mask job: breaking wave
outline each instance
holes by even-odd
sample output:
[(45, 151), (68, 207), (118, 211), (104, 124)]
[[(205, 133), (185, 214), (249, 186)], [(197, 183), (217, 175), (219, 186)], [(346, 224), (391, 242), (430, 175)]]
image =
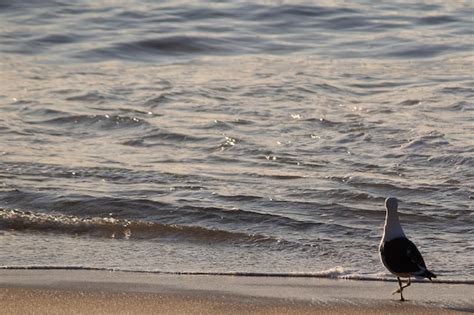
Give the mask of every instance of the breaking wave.
[(76, 216), (57, 214), (47, 214), (34, 212), (14, 210), (0, 209), (0, 229), (8, 229), (20, 231), (26, 230), (31, 231), (79, 235), (87, 235), (101, 237), (120, 239), (146, 239), (165, 238), (180, 239), (188, 241), (208, 241), (226, 243), (250, 243), (254, 244), (263, 243), (285, 243), (281, 240), (256, 234), (248, 234), (241, 232), (234, 232), (207, 228), (196, 226), (189, 226), (137, 220), (119, 219), (111, 217), (90, 217), (84, 218)]

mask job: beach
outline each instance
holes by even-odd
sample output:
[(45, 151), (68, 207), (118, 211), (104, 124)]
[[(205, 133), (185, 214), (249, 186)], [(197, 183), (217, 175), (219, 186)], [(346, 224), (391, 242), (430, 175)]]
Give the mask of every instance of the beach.
[(196, 275), (179, 275), (80, 270), (0, 270), (0, 296), (3, 314), (182, 314), (454, 314), (474, 311), (474, 304), (472, 300), (474, 289), (472, 285), (458, 284), (416, 283), (404, 291), (407, 301), (399, 302), (397, 296), (390, 293), (396, 288), (396, 282), (342, 280), (315, 278)]

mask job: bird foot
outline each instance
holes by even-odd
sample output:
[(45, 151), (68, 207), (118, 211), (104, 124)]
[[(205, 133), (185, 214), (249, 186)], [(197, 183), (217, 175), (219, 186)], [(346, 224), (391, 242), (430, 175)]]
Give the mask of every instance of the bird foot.
[[(394, 295), (402, 292), (400, 291), (402, 290), (399, 289), (395, 290), (393, 293), (392, 291), (392, 295)], [(403, 298), (403, 294), (402, 296), (401, 294), (400, 301), (405, 301), (404, 296)]]

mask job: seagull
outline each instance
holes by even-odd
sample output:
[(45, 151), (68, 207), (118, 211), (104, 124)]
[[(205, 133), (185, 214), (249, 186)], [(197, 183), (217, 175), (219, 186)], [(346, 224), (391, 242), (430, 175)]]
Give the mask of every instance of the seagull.
[[(406, 237), (400, 224), (397, 211), (398, 207), (398, 199), (390, 197), (385, 200), (386, 214), (384, 230), (379, 249), (382, 262), (389, 271), (397, 277), (399, 288), (393, 292), (393, 294), (400, 293), (400, 300), (404, 302), (403, 289), (411, 285), (410, 278), (411, 276), (431, 279), (436, 278), (435, 274), (428, 270), (422, 256), (415, 245)], [(404, 286), (400, 278), (408, 278), (407, 282)]]

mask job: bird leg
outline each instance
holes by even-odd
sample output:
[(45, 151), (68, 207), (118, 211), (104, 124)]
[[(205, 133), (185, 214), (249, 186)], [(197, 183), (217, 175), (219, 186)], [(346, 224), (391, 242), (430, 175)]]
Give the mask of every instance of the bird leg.
[(409, 276), (406, 284), (404, 285), (402, 285), (402, 282), (400, 278), (398, 277), (397, 277), (399, 285), (399, 289), (395, 290), (392, 294), (400, 293), (401, 298), (399, 299), (402, 301), (404, 301), (403, 292), (402, 294), (403, 289), (411, 285), (411, 280)]

